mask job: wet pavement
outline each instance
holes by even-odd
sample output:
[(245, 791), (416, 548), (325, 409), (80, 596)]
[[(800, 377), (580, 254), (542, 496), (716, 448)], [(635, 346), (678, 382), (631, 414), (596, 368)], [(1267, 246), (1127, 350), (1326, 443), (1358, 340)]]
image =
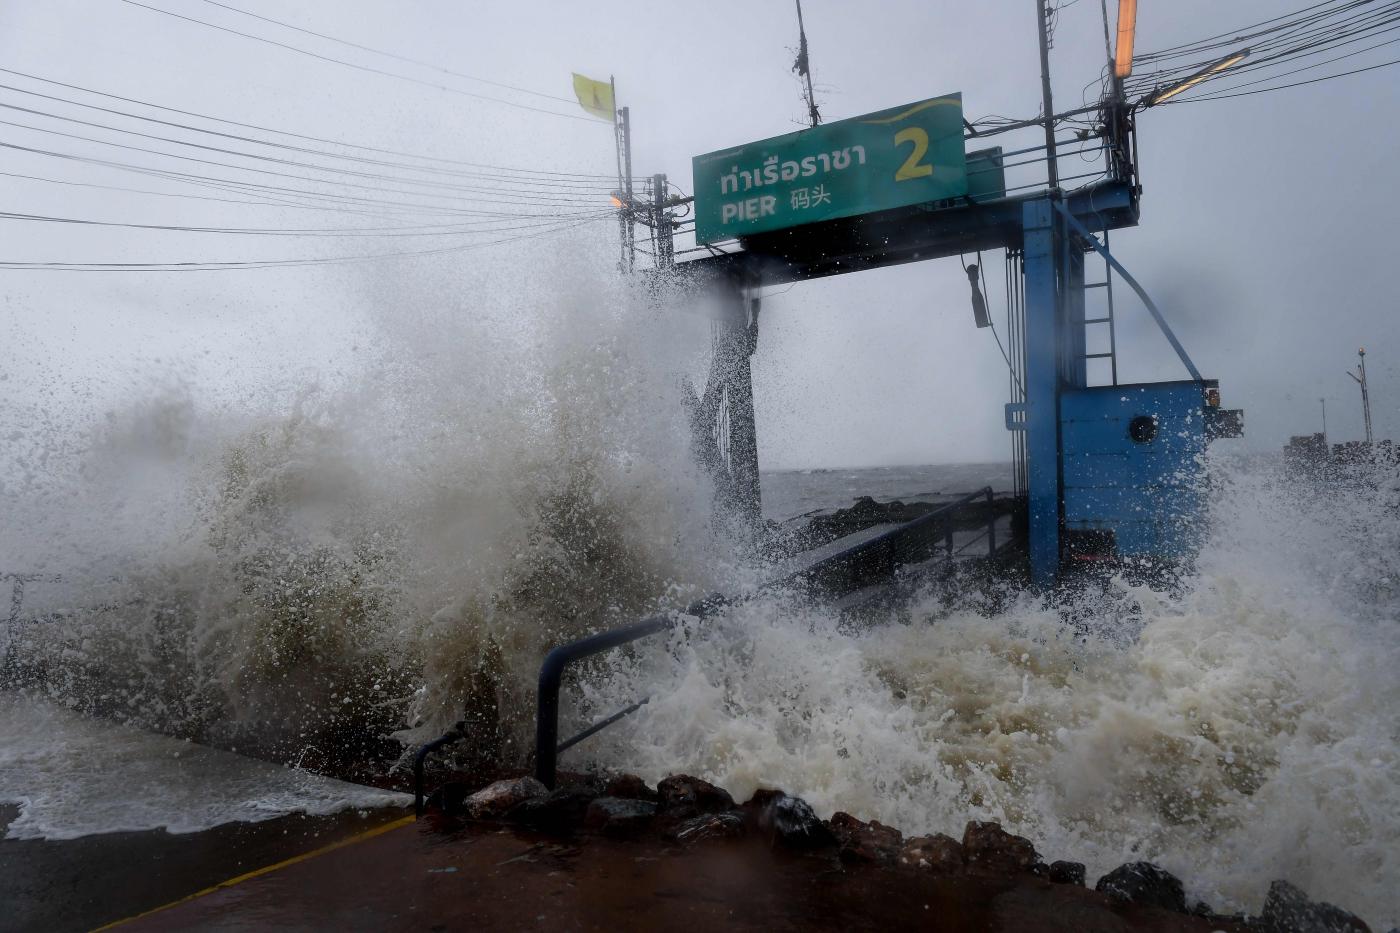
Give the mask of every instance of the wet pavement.
[[(627, 841), (594, 836), (558, 839), (489, 826), (462, 827), (404, 820), (396, 813), (372, 828), (359, 816), (323, 823), (307, 819), (223, 828), (183, 839), (162, 834), (121, 834), (22, 850), (1, 844), (8, 857), (41, 855), (48, 863), (28, 866), (29, 887), (5, 885), (6, 902), (20, 894), (22, 929), (74, 930), (149, 910), (158, 900), (196, 896), (119, 925), (130, 931), (374, 930), (409, 931), (556, 929), (583, 930), (875, 930), (930, 928), (945, 930), (1209, 930), (1221, 927), (1167, 911), (1121, 906), (1094, 892), (1033, 877), (953, 877), (843, 865), (835, 859), (787, 855), (752, 839), (679, 848), (654, 839)], [(310, 852), (307, 856), (245, 878), (232, 877), (263, 864)], [(222, 853), (223, 877), (210, 876)]]
[[(0, 840), (0, 931), (43, 931), (47, 933), (88, 930), (150, 910), (249, 872), (357, 835), (405, 815), (403, 810), (388, 809), (317, 817), (292, 815), (257, 823), (231, 823), (198, 833), (172, 834), (162, 831), (106, 833), (69, 840)], [(14, 806), (0, 806), (0, 834), (18, 812)]]

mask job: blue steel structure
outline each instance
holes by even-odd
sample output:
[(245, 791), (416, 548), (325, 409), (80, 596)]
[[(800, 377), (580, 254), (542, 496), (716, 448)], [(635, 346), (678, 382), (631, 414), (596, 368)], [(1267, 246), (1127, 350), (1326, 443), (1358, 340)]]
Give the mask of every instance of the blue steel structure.
[[(1110, 179), (1070, 192), (1055, 190), (960, 205), (923, 205), (789, 229), (741, 239), (741, 251), (676, 264), (677, 272), (729, 292), (738, 304), (751, 300), (759, 287), (996, 248), (1020, 252), (1025, 329), (1018, 380), (1025, 398), (1007, 406), (1007, 429), (1025, 432), (1026, 543), (1031, 579), (1040, 588), (1054, 585), (1069, 560), (1110, 557), (1181, 559), (1192, 553), (1204, 504), (1199, 459), (1211, 437), (1240, 434), (1241, 413), (1220, 411), (1217, 383), (1203, 378), (1149, 296), (1097, 238), (1111, 229), (1137, 225), (1139, 189), (1129, 153), (1130, 128), (1109, 115), (1113, 138)], [(1088, 358), (1086, 333), (1085, 302), (1085, 257), (1097, 252), (1140, 297), (1190, 375), (1184, 382), (1089, 387)], [(729, 417), (723, 424), (753, 450), (752, 477), (757, 478), (757, 446), (752, 421)], [(735, 337), (752, 351), (757, 330), (756, 311)], [(758, 510), (757, 483), (745, 498)], [(712, 386), (725, 381), (724, 372), (712, 371)]]
[(1195, 552), (1197, 521), (1204, 507), (1205, 492), (1198, 463), (1209, 439), (1207, 385), (1199, 380), (1063, 390), (1059, 398), (1064, 532), (1111, 533), (1115, 552), (1122, 557), (1181, 560)]

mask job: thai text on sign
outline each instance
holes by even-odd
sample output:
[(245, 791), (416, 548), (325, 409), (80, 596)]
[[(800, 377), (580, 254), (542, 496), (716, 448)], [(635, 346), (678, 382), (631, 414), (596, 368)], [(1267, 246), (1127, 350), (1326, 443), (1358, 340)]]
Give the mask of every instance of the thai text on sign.
[(961, 94), (952, 94), (695, 157), (693, 161), (697, 242), (705, 243), (904, 206), (964, 196), (969, 192), (964, 150)]

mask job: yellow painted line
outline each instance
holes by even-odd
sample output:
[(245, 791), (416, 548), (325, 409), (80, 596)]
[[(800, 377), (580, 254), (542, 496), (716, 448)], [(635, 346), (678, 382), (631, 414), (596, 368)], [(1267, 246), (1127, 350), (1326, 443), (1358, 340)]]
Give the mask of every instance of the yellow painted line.
[(199, 898), (290, 866), (369, 839), (416, 822), (416, 816), (407, 816), (381, 825), (322, 847), (223, 881), (168, 903), (135, 915), (109, 923), (95, 929), (93, 933), (112, 929), (186, 903)]

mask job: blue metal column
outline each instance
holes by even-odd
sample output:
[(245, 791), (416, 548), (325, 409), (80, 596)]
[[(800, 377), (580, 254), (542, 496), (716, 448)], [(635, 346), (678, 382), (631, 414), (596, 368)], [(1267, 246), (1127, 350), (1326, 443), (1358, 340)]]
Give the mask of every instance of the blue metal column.
[(1085, 273), (1084, 254), (1073, 243), (1067, 228), (1062, 228), (1063, 235), (1058, 245), (1064, 256), (1061, 281), (1062, 309), (1060, 324), (1061, 339), (1066, 353), (1065, 366), (1061, 373), (1063, 387), (1087, 387), (1087, 335), (1085, 323)]
[(1028, 465), (1028, 540), (1032, 585), (1045, 588), (1055, 584), (1059, 563), (1060, 481), (1058, 400), (1060, 384), (1060, 356), (1064, 348), (1060, 338), (1057, 272), (1058, 256), (1057, 220), (1050, 197), (1026, 203), (1023, 209), (1025, 305), (1026, 442)]

